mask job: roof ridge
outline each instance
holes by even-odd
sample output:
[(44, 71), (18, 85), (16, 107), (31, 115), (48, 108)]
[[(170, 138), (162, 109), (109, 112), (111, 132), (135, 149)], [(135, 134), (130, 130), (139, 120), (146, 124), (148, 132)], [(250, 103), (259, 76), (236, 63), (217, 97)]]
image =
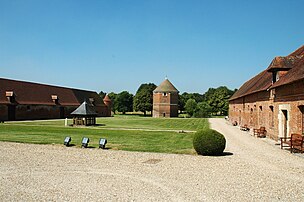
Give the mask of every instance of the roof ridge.
[(54, 85), (41, 83), (33, 82), (29, 81), (25, 81), (12, 79), (4, 78), (0, 77), (0, 79), (5, 80), (7, 80), (20, 83), (25, 83), (37, 85), (44, 86), (59, 88), (61, 88), (73, 90), (78, 90), (90, 92), (94, 92), (96, 91), (87, 90), (79, 89), (70, 87), (66, 87)]

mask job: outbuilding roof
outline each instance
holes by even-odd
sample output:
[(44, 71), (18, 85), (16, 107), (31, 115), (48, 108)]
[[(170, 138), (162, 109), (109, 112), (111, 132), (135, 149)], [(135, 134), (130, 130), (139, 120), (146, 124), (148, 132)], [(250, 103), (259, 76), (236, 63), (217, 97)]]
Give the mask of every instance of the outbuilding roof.
[(167, 79), (166, 79), (152, 92), (173, 92), (177, 93), (179, 92), (171, 82)]
[[(62, 106), (79, 106), (84, 100), (88, 100), (93, 97), (95, 107), (96, 106), (103, 106), (104, 104), (101, 98), (96, 92), (84, 90), (62, 87), (43, 84), (34, 83), (30, 82), (13, 80), (10, 79), (0, 78), (0, 104), (9, 104), (8, 100), (6, 96), (6, 92), (13, 92), (14, 98), (16, 104), (29, 104), (50, 105), (54, 105), (58, 104)], [(53, 100), (55, 98), (58, 99), (56, 104)]]
[(294, 52), (292, 53), (288, 56), (286, 57), (293, 57), (294, 59), (294, 61), (292, 67), (287, 73), (271, 86), (271, 88), (273, 88), (288, 84), (304, 79), (304, 46), (301, 47)]
[[(304, 79), (304, 45), (298, 49), (287, 56), (283, 57), (275, 57), (267, 69), (263, 71), (243, 84), (239, 89), (229, 100), (233, 100), (247, 95), (277, 87), (291, 83), (299, 80)], [(279, 70), (288, 71), (276, 82), (272, 84), (272, 71), (277, 71)]]
[(103, 100), (104, 101), (112, 102), (111, 101), (111, 100), (109, 96), (107, 95), (109, 94), (106, 94)]
[(233, 100), (241, 97), (268, 89), (272, 84), (272, 73), (269, 72), (265, 70), (260, 73), (243, 84), (233, 95), (229, 100)]
[(94, 107), (95, 106), (89, 105), (85, 100), (78, 108), (71, 113), (73, 115), (88, 116), (96, 116), (97, 114)]

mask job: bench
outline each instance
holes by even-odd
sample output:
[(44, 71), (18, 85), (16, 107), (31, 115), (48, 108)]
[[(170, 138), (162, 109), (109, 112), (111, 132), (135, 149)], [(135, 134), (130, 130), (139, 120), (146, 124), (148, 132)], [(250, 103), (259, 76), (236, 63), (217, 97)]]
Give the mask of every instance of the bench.
[(290, 150), (291, 154), (294, 150), (301, 152), (301, 153), (304, 152), (304, 145), (303, 147), (304, 140), (304, 136), (300, 134), (291, 134), (291, 136), (289, 137), (282, 137), (280, 138), (281, 144), (281, 149), (285, 148), (286, 147)]
[(265, 128), (266, 127), (261, 127), (258, 129), (253, 129), (253, 133), (255, 137), (255, 135), (258, 137), (262, 138), (266, 137), (267, 131)]
[(245, 131), (249, 131), (250, 129), (247, 125), (246, 123), (245, 125), (241, 126), (240, 125), (240, 130)]

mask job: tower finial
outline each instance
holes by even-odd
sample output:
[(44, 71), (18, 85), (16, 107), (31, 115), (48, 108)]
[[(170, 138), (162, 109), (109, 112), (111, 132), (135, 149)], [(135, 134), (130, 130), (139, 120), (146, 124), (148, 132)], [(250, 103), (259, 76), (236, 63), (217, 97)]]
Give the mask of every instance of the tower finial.
[(165, 78), (167, 81), (168, 78), (166, 74)]

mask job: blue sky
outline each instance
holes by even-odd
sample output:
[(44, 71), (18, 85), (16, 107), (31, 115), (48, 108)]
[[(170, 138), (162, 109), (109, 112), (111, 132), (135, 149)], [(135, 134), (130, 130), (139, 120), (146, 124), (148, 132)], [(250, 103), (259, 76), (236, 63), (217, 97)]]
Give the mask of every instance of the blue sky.
[(260, 0), (156, 0), (90, 0), (86, 1), (66, 0), (0, 0), (0, 77), (97, 91), (114, 92), (120, 92), (124, 90), (135, 93), (141, 83), (153, 82), (157, 85), (163, 81), (166, 76), (182, 92), (196, 92), (203, 93), (209, 88), (224, 85), (232, 89), (237, 88), (249, 79), (266, 68), (274, 57), (287, 55), (304, 44), (304, 26), (303, 19), (304, 1), (300, 0)]

